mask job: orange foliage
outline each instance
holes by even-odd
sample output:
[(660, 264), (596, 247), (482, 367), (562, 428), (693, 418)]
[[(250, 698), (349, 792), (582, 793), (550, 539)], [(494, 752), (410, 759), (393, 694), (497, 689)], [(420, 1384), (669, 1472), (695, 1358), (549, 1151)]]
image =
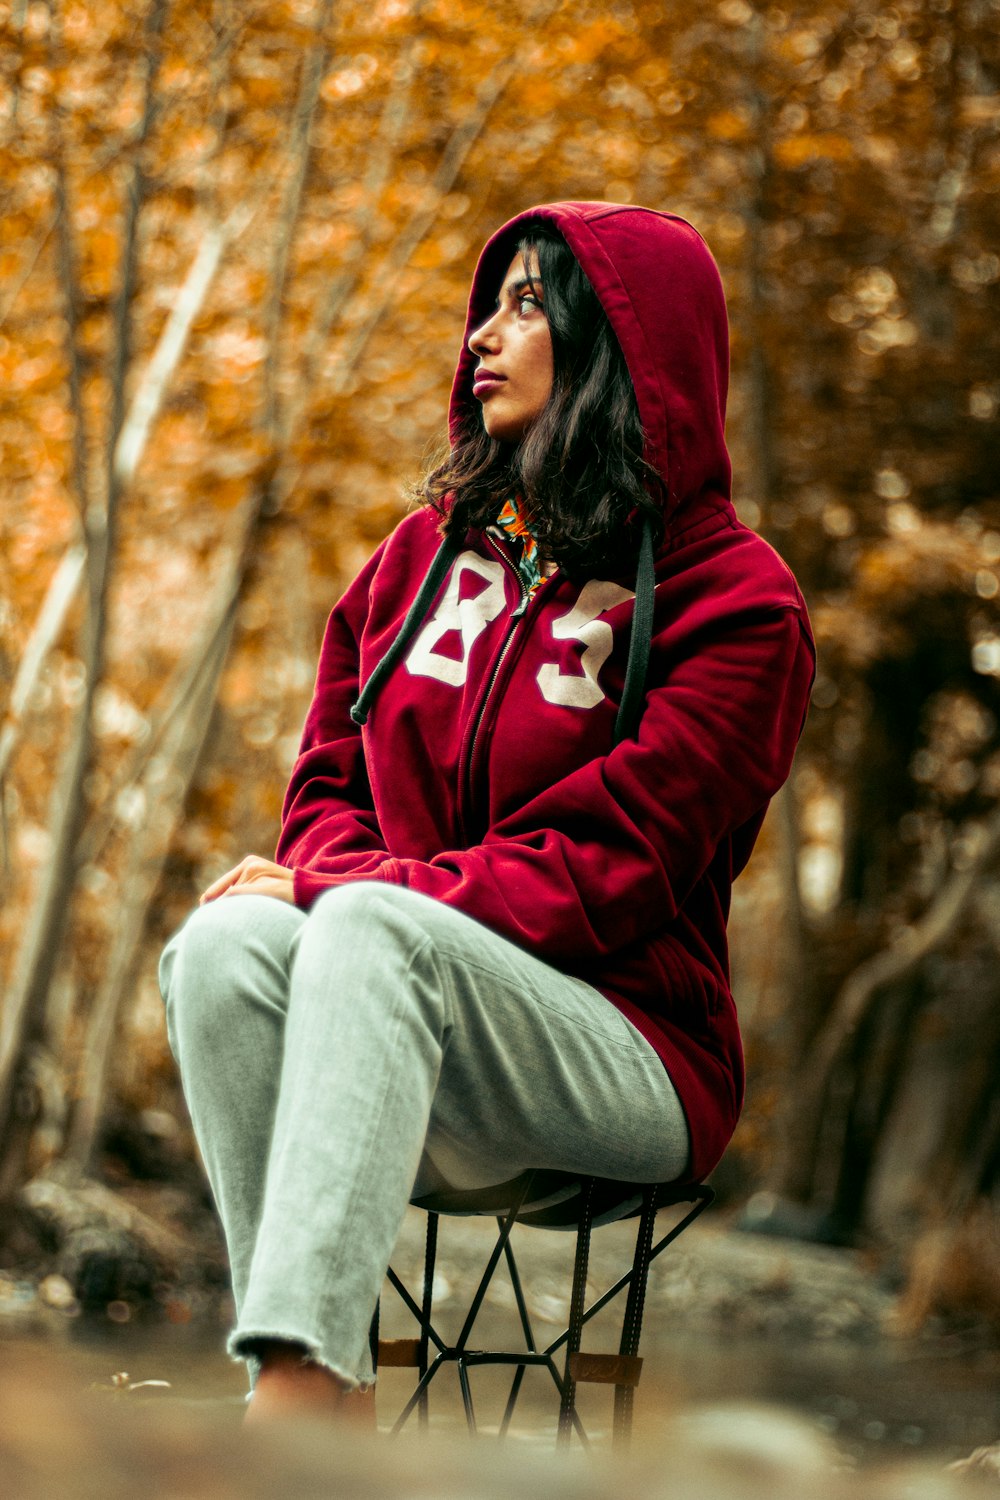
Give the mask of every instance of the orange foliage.
[[(808, 590), (835, 670), (859, 674), (915, 638), (925, 600), (948, 598), (963, 651), (998, 634), (995, 599), (974, 591), (1000, 520), (988, 448), (996, 420), (998, 109), (985, 66), (950, 69), (948, 57), (994, 57), (990, 27), (937, 8), (883, 27), (843, 1), (809, 0), (794, 15), (732, 1), (706, 9), (669, 3), (482, 6), (481, 0), (344, 0), (317, 35), (318, 2), (257, 0), (222, 11), (202, 0), (170, 5), (160, 37), (144, 36), (149, 1), (76, 0), (0, 10), (7, 91), (0, 116), (4, 243), (0, 253), (0, 454), (6, 490), (0, 518), (0, 663), (9, 685), (62, 552), (78, 534), (81, 511), (104, 502), (118, 340), (113, 314), (126, 264), (126, 186), (142, 168), (124, 392), (126, 407), (150, 365), (195, 259), (214, 226), (232, 227), (122, 506), (112, 576), (108, 677), (118, 693), (157, 723), (212, 618), (248, 512), (268, 492), (248, 579), (272, 604), (267, 627), (238, 623), (217, 715), (174, 848), (182, 878), (161, 893), (149, 950), (226, 860), (273, 847), (281, 787), (307, 699), (324, 615), (343, 584), (404, 508), (403, 489), (442, 430), (471, 269), (480, 244), (504, 217), (546, 198), (613, 196), (687, 213), (710, 237), (729, 287), (736, 337), (731, 435), (743, 509), (793, 561)], [(10, 780), (14, 824), (41, 827), (71, 710), (55, 696), (31, 717)], [(8, 963), (35, 884), (40, 843), (27, 836), (0, 931)], [(92, 984), (107, 954), (93, 901), (81, 903), (67, 962)], [(877, 476), (899, 470), (934, 527), (900, 531)], [(95, 788), (115, 788), (135, 748), (114, 735), (101, 742)], [(756, 436), (758, 352), (769, 371), (765, 418), (773, 449), (766, 472)], [(65, 316), (74, 300), (82, 407), (73, 409)], [(295, 133), (303, 80), (315, 64), (319, 94), (308, 134)], [(124, 842), (110, 841), (95, 859), (113, 888), (122, 875)], [(78, 493), (73, 436), (82, 413), (90, 478)], [(140, 140), (148, 63), (156, 55), (149, 135)], [(829, 708), (817, 712), (817, 756), (834, 744)], [(56, 221), (57, 175), (69, 201), (68, 237)], [(69, 616), (62, 647), (79, 653), (76, 614)], [(876, 309), (880, 267), (895, 289)], [(485, 89), (504, 83), (480, 116)]]

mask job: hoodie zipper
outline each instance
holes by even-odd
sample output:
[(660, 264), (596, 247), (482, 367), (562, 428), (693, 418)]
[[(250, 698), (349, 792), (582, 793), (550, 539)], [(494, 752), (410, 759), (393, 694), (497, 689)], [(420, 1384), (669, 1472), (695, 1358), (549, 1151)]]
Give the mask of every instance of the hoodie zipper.
[(510, 616), (505, 634), (491, 672), (486, 690), (482, 697), (474, 726), (467, 759), (461, 779), (464, 807), (459, 807), (459, 820), (463, 838), (468, 838), (465, 814), (466, 810), (471, 809), (472, 795), (472, 771), (481, 725), (494, 687), (513, 640), (518, 623), (523, 617), (531, 599), (520, 573), (504, 549), (488, 533), (484, 533), (484, 540), (516, 578), (520, 593), (520, 601)]

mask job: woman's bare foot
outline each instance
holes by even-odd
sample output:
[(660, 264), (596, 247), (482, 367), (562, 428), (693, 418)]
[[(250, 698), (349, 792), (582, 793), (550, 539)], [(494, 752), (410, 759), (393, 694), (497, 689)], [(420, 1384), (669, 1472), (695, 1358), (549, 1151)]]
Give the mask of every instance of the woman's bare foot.
[(348, 1387), (324, 1367), (308, 1360), (303, 1345), (274, 1341), (260, 1345), (261, 1368), (244, 1420), (253, 1423), (275, 1419), (311, 1416), (351, 1422), (374, 1430), (376, 1423), (374, 1388), (358, 1391)]

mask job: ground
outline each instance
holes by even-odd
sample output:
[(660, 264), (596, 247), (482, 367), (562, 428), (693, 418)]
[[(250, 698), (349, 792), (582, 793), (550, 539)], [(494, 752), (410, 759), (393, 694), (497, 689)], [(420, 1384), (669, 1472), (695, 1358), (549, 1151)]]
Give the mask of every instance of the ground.
[[(651, 1270), (642, 1349), (645, 1363), (636, 1405), (637, 1440), (654, 1442), (666, 1424), (714, 1403), (769, 1403), (804, 1418), (816, 1438), (830, 1439), (845, 1466), (930, 1455), (938, 1465), (993, 1441), (1000, 1429), (996, 1396), (1000, 1348), (987, 1329), (929, 1324), (915, 1337), (894, 1333), (897, 1290), (874, 1255), (737, 1231), (723, 1212), (713, 1210), (664, 1253)], [(179, 1190), (146, 1185), (126, 1192), (132, 1211), (163, 1232), (162, 1253), (179, 1255), (172, 1272), (147, 1282), (146, 1294), (91, 1278), (91, 1306), (84, 1311), (56, 1257), (0, 1274), (0, 1337), (6, 1336), (8, 1365), (45, 1348), (69, 1360), (77, 1384), (111, 1386), (113, 1374), (129, 1371), (129, 1383), (167, 1379), (170, 1387), (144, 1387), (144, 1395), (218, 1406), (230, 1423), (238, 1421), (245, 1384), (242, 1368), (228, 1363), (221, 1349), (230, 1313), (221, 1244), (205, 1205)], [(566, 1319), (573, 1236), (520, 1228), (518, 1255), (538, 1344), (554, 1337)], [(491, 1244), (492, 1220), (442, 1219), (435, 1311), (450, 1333), (465, 1309)], [(634, 1227), (626, 1222), (594, 1231), (590, 1284), (595, 1294), (616, 1279), (630, 1259)], [(485, 1301), (472, 1344), (515, 1347), (518, 1334), (511, 1284), (501, 1275)], [(531, 1372), (525, 1382), (522, 1430), (546, 1440), (554, 1417), (553, 1392), (542, 1372)], [(410, 1210), (393, 1257), (394, 1268), (415, 1291), (419, 1287), (425, 1216)], [(474, 1374), (478, 1412), (486, 1427), (497, 1422), (504, 1403), (507, 1377), (483, 1369)], [(459, 1431), (463, 1423), (453, 1371), (444, 1370), (435, 1389), (433, 1421), (439, 1431)], [(599, 1445), (606, 1444), (610, 1426), (610, 1393), (599, 1387), (582, 1392), (581, 1407)], [(380, 1421), (387, 1426), (412, 1386), (409, 1371), (385, 1370), (381, 1381)], [(618, 1302), (587, 1327), (584, 1348), (614, 1349)], [(388, 1290), (382, 1301), (382, 1335), (407, 1336), (413, 1328), (395, 1294)]]

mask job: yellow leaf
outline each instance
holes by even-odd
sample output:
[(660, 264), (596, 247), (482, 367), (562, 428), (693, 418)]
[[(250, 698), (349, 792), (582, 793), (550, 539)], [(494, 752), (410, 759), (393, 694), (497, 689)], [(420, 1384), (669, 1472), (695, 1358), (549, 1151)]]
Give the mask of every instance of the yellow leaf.
[(814, 160), (850, 161), (854, 154), (852, 144), (842, 136), (828, 132), (798, 134), (776, 144), (774, 148), (774, 157), (780, 165), (793, 168), (800, 167)]
[(749, 120), (741, 110), (728, 109), (711, 114), (706, 122), (710, 133), (718, 139), (733, 141), (745, 140), (749, 133)]

